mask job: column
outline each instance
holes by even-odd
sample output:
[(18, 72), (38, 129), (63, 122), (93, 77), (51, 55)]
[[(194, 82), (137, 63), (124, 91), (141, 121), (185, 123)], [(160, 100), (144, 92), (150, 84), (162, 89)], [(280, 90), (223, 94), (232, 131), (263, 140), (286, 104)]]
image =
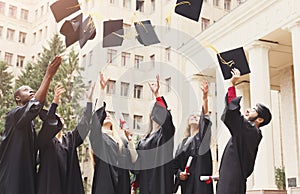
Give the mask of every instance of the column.
[[(271, 104), (270, 95), (270, 87), (269, 64), (268, 54), (270, 46), (258, 43), (256, 43), (248, 50), (249, 56), (249, 63), (251, 72), (250, 75), (250, 89), (251, 107), (255, 107), (256, 103), (261, 102), (269, 108)], [(263, 137), (260, 143), (255, 164), (253, 175), (254, 184), (253, 189), (276, 189), (275, 183), (274, 162), (273, 142), (272, 123), (268, 125), (261, 128), (262, 133)]]
[[(292, 40), (293, 58), (294, 78), (295, 97), (296, 111), (296, 119), (298, 134), (298, 154), (297, 152), (298, 158), (298, 166), (300, 165), (300, 161), (299, 163), (300, 157), (299, 153), (300, 147), (300, 142), (299, 144), (300, 136), (300, 54), (299, 56), (300, 50), (300, 22), (297, 23), (289, 28), (291, 32), (292, 36)], [(298, 175), (297, 181), (298, 181), (297, 185), (299, 188), (300, 183), (299, 176), (300, 175), (299, 168), (297, 173)]]

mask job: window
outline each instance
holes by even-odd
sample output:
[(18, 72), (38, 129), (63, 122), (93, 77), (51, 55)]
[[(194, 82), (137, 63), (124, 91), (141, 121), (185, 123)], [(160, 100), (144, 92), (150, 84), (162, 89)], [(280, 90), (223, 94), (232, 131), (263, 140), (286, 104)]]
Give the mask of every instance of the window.
[(21, 43), (25, 43), (26, 41), (26, 36), (27, 34), (23, 32), (19, 32), (19, 42)]
[(86, 65), (86, 57), (85, 53), (82, 57), (82, 67), (85, 67)]
[(14, 54), (6, 52), (5, 55), (5, 56), (4, 60), (7, 64), (12, 65), (12, 61), (13, 55)]
[(33, 44), (35, 44), (37, 40), (36, 37), (37, 39), (36, 34), (36, 32), (34, 32), (33, 35)]
[(115, 94), (115, 89), (116, 81), (112, 80), (109, 80), (106, 87), (106, 93), (109, 94)]
[(140, 12), (144, 12), (144, 0), (136, 0), (136, 10)]
[(116, 0), (109, 0), (110, 4), (116, 4)]
[(3, 28), (3, 26), (0, 26), (0, 38), (2, 38)]
[(142, 97), (143, 86), (141, 85), (134, 85), (134, 98), (141, 99)]
[(123, 118), (126, 122), (127, 124), (129, 120), (129, 114), (127, 113), (122, 113)]
[(48, 26), (45, 26), (44, 35), (45, 38), (47, 38), (48, 32)]
[(201, 21), (201, 25), (202, 31), (203, 31), (207, 29), (210, 23), (210, 20), (205, 18), (202, 18)]
[(120, 95), (123, 96), (127, 96), (125, 97), (129, 96), (129, 83), (123, 82), (121, 82), (121, 91)]
[(7, 31), (7, 38), (6, 36), (7, 40), (9, 40), (13, 41), (14, 40), (14, 36), (15, 30), (11, 29), (8, 28)]
[(127, 36), (131, 35), (132, 33), (131, 25), (129, 24), (123, 23), (123, 25), (124, 35)]
[(92, 61), (93, 55), (93, 51), (92, 49), (89, 53), (89, 66), (92, 66)]
[(169, 47), (165, 49), (166, 56), (166, 60), (169, 61), (171, 60), (171, 47)]
[(155, 0), (151, 0), (151, 11), (154, 12), (155, 10)]
[(221, 0), (213, 0), (213, 5), (215, 6), (219, 6), (219, 1)]
[(141, 123), (142, 123), (142, 119), (143, 117), (139, 115), (134, 115), (133, 124), (133, 128), (136, 129), (140, 129)]
[(35, 13), (35, 18), (37, 21), (38, 17), (38, 10), (36, 8)]
[(115, 113), (116, 112), (107, 110), (106, 112), (110, 115), (111, 120), (115, 119)]
[(88, 188), (88, 177), (84, 177), (84, 183), (83, 181), (84, 187), (84, 188)]
[(17, 14), (17, 7), (15, 6), (9, 5), (9, 16), (12, 17), (16, 18)]
[(167, 92), (171, 92), (171, 77), (165, 79), (166, 85), (166, 90)]
[(117, 50), (109, 49), (108, 48), (107, 55), (107, 63), (115, 63), (115, 59), (117, 54)]
[(0, 2), (0, 14), (5, 14), (5, 3), (4, 2)]
[(24, 9), (21, 9), (21, 19), (26, 20), (28, 20), (28, 17), (29, 11)]
[(131, 7), (131, 0), (123, 0), (123, 7), (126, 8), (130, 9)]
[(143, 56), (137, 55), (135, 55), (135, 63), (134, 64), (136, 69), (139, 69), (140, 67), (140, 63), (144, 62), (143, 61)]
[(42, 39), (42, 33), (43, 35), (42, 30), (41, 28), (39, 31), (38, 41), (41, 41)]
[(19, 67), (23, 67), (25, 58), (24, 56), (19, 56), (18, 54), (17, 59), (16, 66)]
[(41, 16), (43, 16), (44, 12), (44, 6), (41, 6)]
[(224, 3), (224, 8), (226, 11), (230, 11), (230, 9), (231, 1), (229, 0), (225, 0)]
[(130, 53), (122, 52), (121, 61), (121, 65), (125, 67), (127, 67), (129, 65), (130, 61)]
[(150, 61), (153, 69), (155, 66), (155, 55), (154, 54), (150, 56)]

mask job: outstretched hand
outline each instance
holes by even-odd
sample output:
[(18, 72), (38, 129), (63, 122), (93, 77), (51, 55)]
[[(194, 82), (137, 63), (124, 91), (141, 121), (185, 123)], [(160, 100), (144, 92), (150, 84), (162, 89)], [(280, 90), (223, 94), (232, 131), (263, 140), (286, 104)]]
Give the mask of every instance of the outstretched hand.
[(151, 85), (148, 81), (148, 84), (151, 90), (155, 97), (158, 97), (159, 95), (160, 82), (159, 84), (160, 78), (158, 74), (156, 77), (156, 83), (151, 83)]
[(231, 82), (232, 86), (235, 86), (236, 82), (239, 80), (240, 76), (240, 72), (237, 68), (233, 68), (235, 69), (232, 69), (231, 73), (232, 75)]
[(50, 76), (51, 79), (56, 73), (61, 63), (62, 59), (60, 56), (55, 56), (54, 58), (48, 66), (46, 71), (46, 75)]
[(208, 98), (208, 94), (209, 88), (208, 83), (205, 79), (204, 81), (202, 81), (200, 88), (203, 94), (203, 100), (206, 100)]
[(109, 80), (109, 79), (108, 77), (105, 81), (104, 76), (102, 72), (99, 72), (100, 79), (100, 83), (101, 89), (103, 89), (104, 90)]
[(93, 95), (95, 87), (95, 85), (96, 83), (92, 84), (90, 84), (87, 89), (86, 93), (86, 97), (88, 101), (88, 102), (92, 102)]
[(53, 103), (58, 104), (61, 98), (61, 96), (65, 91), (65, 90), (62, 85), (63, 84), (59, 83), (55, 86), (54, 91), (55, 94), (54, 95)]

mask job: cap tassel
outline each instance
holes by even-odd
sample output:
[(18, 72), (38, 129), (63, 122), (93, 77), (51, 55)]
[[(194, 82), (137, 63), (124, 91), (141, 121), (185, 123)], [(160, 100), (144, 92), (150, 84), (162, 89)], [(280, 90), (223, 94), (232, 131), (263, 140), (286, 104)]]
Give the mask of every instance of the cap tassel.
[(217, 55), (220, 60), (222, 64), (226, 65), (231, 68), (235, 63), (234, 60), (231, 60), (227, 62), (228, 61), (224, 60), (220, 54), (214, 46), (210, 44), (207, 44), (207, 47), (211, 48)]
[(173, 9), (174, 9), (178, 6), (184, 5), (185, 4), (190, 5), (192, 4), (188, 1), (183, 1), (181, 2), (176, 4), (174, 8), (169, 10), (169, 13), (168, 13), (166, 18), (165, 19), (167, 23), (168, 26), (172, 25), (171, 24), (171, 19), (173, 11)]

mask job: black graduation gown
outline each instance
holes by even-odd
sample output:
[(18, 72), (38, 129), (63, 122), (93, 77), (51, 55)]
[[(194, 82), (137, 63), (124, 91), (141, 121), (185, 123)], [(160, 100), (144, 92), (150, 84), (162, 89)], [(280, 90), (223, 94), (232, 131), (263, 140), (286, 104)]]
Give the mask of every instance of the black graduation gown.
[[(213, 171), (212, 166), (212, 159), (210, 147), (211, 131), (211, 122), (207, 116), (202, 113), (200, 117), (199, 124), (200, 129), (198, 133), (193, 137), (185, 138), (179, 146), (176, 152), (174, 162), (174, 166), (176, 171), (175, 188), (174, 194), (177, 190), (177, 184), (181, 185), (181, 193), (184, 194), (213, 194), (213, 183), (207, 184), (203, 181), (200, 181), (200, 176), (211, 176)], [(185, 170), (186, 164), (190, 155), (193, 157), (189, 170), (190, 175), (188, 177), (185, 181), (179, 181), (179, 174)]]
[[(169, 111), (165, 108), (160, 105), (156, 102), (153, 108), (159, 111), (151, 111), (159, 115), (153, 115), (153, 117), (161, 118), (161, 114), (165, 116), (161, 124), (161, 127), (155, 132), (140, 140), (137, 146), (138, 158), (135, 164), (135, 169), (137, 169), (132, 172), (135, 174), (140, 190), (140, 194), (172, 194), (174, 182), (173, 178), (174, 174), (173, 169), (173, 156), (174, 138), (175, 128), (172, 121), (172, 117)], [(144, 169), (150, 166), (158, 166), (150, 169)], [(145, 150), (148, 150), (146, 153), (145, 154)]]
[(225, 124), (231, 133), (231, 137), (227, 144), (223, 154), (220, 166), (219, 173), (219, 180), (217, 186), (217, 194), (242, 194), (246, 193), (246, 179), (250, 176), (253, 171), (259, 144), (262, 138), (261, 131), (253, 123), (246, 120), (240, 112), (240, 104), (241, 97), (235, 97), (228, 105), (227, 100), (228, 96), (226, 96), (226, 104), (225, 109), (222, 115), (222, 120)]
[(1, 194), (35, 194), (36, 158), (36, 150), (35, 145), (36, 133), (33, 124), (33, 120), (38, 114), (42, 107), (42, 105), (35, 99), (31, 99), (25, 106), (21, 107), (16, 107), (7, 113), (5, 124), (5, 129), (3, 133), (2, 137), (0, 141), (0, 190)]
[[(37, 194), (84, 194), (84, 189), (81, 174), (77, 152), (76, 148), (82, 144), (89, 131), (92, 111), (92, 103), (87, 103), (86, 110), (81, 120), (73, 131), (69, 132), (62, 136), (62, 143), (54, 136), (59, 132), (62, 127), (61, 124), (54, 123), (49, 119), (44, 122), (41, 130), (38, 136), (38, 146), (40, 153), (40, 165), (38, 174), (37, 189)], [(48, 112), (53, 108), (53, 103)]]
[(92, 127), (90, 135), (90, 140), (94, 154), (94, 159), (95, 165), (94, 170), (94, 174), (92, 186), (92, 194), (130, 194), (130, 179), (129, 170), (121, 168), (126, 166), (131, 165), (131, 159), (129, 151), (126, 146), (126, 141), (123, 141), (124, 145), (121, 152), (119, 149), (119, 145), (110, 137), (106, 134), (102, 132), (102, 128), (103, 122), (106, 116), (105, 107), (105, 102), (104, 106), (96, 111), (92, 118)]

